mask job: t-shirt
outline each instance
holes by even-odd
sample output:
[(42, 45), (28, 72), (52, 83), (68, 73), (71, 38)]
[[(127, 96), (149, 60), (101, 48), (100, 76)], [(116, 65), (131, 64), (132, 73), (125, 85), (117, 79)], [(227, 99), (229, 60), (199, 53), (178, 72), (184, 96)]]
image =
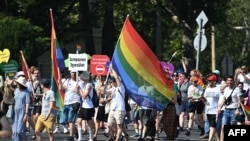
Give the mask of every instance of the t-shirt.
[(183, 101), (188, 101), (188, 97), (187, 92), (188, 92), (188, 88), (191, 84), (191, 82), (187, 81), (189, 82), (185, 82), (182, 84), (181, 85), (179, 89), (181, 93), (182, 102)]
[[(238, 96), (240, 96), (241, 95), (240, 89), (237, 87), (233, 90), (233, 88), (227, 87), (224, 89), (224, 98), (228, 98), (230, 95), (231, 94), (232, 97), (232, 103), (230, 105), (226, 105), (225, 108), (238, 108), (240, 106), (238, 105)], [(234, 91), (232, 92), (232, 90)], [(231, 94), (231, 92), (233, 93)]]
[(86, 85), (91, 85), (92, 88), (91, 89), (89, 92), (89, 94), (86, 98), (82, 98), (82, 108), (88, 108), (86, 109), (94, 108), (91, 98), (93, 97), (93, 87), (91, 83), (87, 83), (85, 84), (81, 82), (81, 85), (79, 85), (82, 90), (84, 91), (86, 87)]
[(207, 101), (205, 107), (205, 113), (208, 114), (215, 114), (217, 113), (218, 103), (220, 95), (220, 88), (218, 87), (208, 87), (205, 89), (204, 96), (205, 97)]
[(190, 85), (188, 88), (188, 97), (193, 97), (193, 99), (198, 100), (197, 98), (201, 95), (203, 94), (203, 89), (200, 85), (194, 86), (195, 85)]
[[(48, 113), (50, 105), (50, 102), (55, 102), (55, 95), (53, 91), (51, 90), (49, 90), (43, 94), (42, 103), (42, 108), (41, 115), (46, 116)], [(51, 110), (53, 111), (51, 112), (50, 116), (54, 116), (56, 115), (56, 111)]]
[(64, 105), (69, 105), (75, 103), (80, 103), (80, 97), (76, 91), (77, 82), (71, 79), (67, 79), (65, 82), (64, 84), (63, 82), (63, 86), (65, 89)]
[(124, 102), (125, 94), (125, 89), (123, 85), (122, 85), (118, 87), (115, 87), (112, 92), (112, 99), (111, 106), (111, 110), (120, 111), (125, 111), (125, 100)]
[[(246, 91), (250, 88), (250, 85), (246, 80), (242, 74), (239, 74), (237, 78), (239, 81), (239, 82), (243, 82), (243, 90), (247, 90)], [(250, 73), (246, 74), (245, 75), (249, 80), (250, 78)]]

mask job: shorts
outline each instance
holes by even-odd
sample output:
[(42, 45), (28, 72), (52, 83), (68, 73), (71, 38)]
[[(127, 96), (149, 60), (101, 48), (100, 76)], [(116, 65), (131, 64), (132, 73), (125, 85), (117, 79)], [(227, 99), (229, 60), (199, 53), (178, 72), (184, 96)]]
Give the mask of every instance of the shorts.
[(207, 115), (207, 119), (209, 123), (209, 126), (215, 128), (216, 128), (216, 124), (217, 126), (216, 121), (216, 114), (205, 114)]
[(72, 104), (68, 105), (64, 105), (63, 113), (65, 118), (63, 122), (66, 123), (75, 123), (77, 115), (78, 110), (77, 112), (77, 110), (73, 108)]
[(93, 118), (95, 113), (95, 109), (93, 108), (88, 108), (90, 109), (84, 108), (81, 107), (78, 113), (77, 118), (81, 118), (83, 120), (92, 120), (92, 118)]
[(196, 101), (192, 103), (190, 102), (188, 102), (188, 112), (191, 113), (195, 113), (196, 112), (198, 114), (202, 114), (203, 113), (203, 109), (204, 105), (202, 101)]
[(136, 120), (134, 114), (135, 114), (135, 110), (136, 104), (130, 104), (131, 109), (130, 113), (130, 117), (131, 121), (132, 121)]
[(188, 101), (182, 101), (180, 107), (180, 112), (188, 112)]
[(34, 115), (38, 114), (36, 113), (41, 114), (42, 106), (34, 106), (33, 111), (33, 115)]
[(99, 121), (107, 122), (108, 116), (108, 114), (105, 114), (105, 106), (101, 106), (99, 105), (97, 112), (96, 120), (97, 119)]
[(140, 109), (139, 112), (139, 120), (143, 123), (141, 124), (145, 125), (149, 122), (147, 121), (150, 121), (151, 114), (152, 110), (150, 109)]
[(117, 111), (111, 110), (109, 113), (108, 119), (108, 123), (121, 124), (123, 124), (125, 115), (125, 111)]
[(47, 117), (40, 115), (37, 120), (35, 127), (35, 131), (38, 132), (42, 132), (45, 128), (48, 134), (49, 133), (53, 133), (54, 125), (55, 121), (55, 117), (54, 116), (50, 116), (46, 121), (45, 118)]

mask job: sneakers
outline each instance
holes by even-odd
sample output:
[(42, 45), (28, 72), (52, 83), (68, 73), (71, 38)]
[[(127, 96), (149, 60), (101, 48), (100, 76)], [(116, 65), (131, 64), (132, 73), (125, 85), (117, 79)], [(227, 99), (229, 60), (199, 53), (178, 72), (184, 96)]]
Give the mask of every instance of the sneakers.
[(204, 135), (205, 131), (204, 132), (204, 128), (201, 128), (201, 131), (200, 136)]
[(53, 131), (54, 134), (60, 133), (60, 131), (58, 127), (54, 129), (56, 130)]
[(200, 139), (208, 139), (209, 137), (209, 136), (204, 134), (203, 136), (200, 136)]
[(34, 135), (33, 134), (32, 139), (36, 139), (36, 136)]
[(26, 133), (30, 133), (30, 129), (28, 128), (26, 128)]
[(184, 131), (183, 128), (184, 127), (179, 127), (179, 129), (182, 133)]
[(159, 140), (159, 133), (156, 133), (154, 138), (156, 139), (154, 140)]
[(109, 134), (108, 133), (104, 133), (102, 134), (106, 137), (109, 137)]
[(133, 138), (137, 140), (138, 139), (140, 139), (140, 135), (138, 134)]
[(136, 133), (136, 134), (129, 136), (132, 138), (136, 138), (140, 136)]
[(63, 131), (64, 134), (67, 134), (68, 133), (68, 129), (66, 128), (64, 128)]
[(185, 135), (188, 136), (190, 136), (190, 129), (188, 128), (187, 127)]

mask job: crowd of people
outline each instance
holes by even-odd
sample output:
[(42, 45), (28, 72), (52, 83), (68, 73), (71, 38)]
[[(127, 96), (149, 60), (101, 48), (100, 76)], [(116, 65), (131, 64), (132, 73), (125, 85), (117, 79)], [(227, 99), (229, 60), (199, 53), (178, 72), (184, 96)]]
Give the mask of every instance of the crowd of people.
[[(175, 140), (183, 131), (186, 136), (190, 136), (194, 125), (197, 125), (200, 131), (200, 139), (206, 139), (212, 141), (214, 137), (217, 141), (224, 141), (224, 125), (240, 125), (244, 124), (249, 125), (250, 121), (244, 113), (243, 105), (250, 106), (250, 91), (250, 75), (247, 65), (244, 64), (235, 70), (234, 74), (222, 78), (219, 70), (215, 70), (205, 77), (199, 70), (194, 69), (187, 73), (184, 68), (184, 72), (174, 72), (170, 78), (173, 82), (173, 87), (175, 95), (166, 108), (162, 112), (145, 105), (141, 105), (129, 97), (121, 80), (116, 71), (110, 66), (111, 79), (104, 76), (92, 76), (89, 72), (72, 70), (69, 73), (69, 77), (60, 76), (57, 83), (60, 91), (64, 93), (63, 110), (57, 109), (55, 103), (56, 100), (55, 93), (51, 88), (50, 79), (42, 78), (39, 69), (34, 67), (30, 67), (30, 78), (26, 77), (23, 71), (19, 71), (14, 78), (10, 78), (6, 77), (4, 84), (1, 90), (3, 97), (1, 104), (0, 119), (0, 137), (11, 137), (13, 141), (27, 141), (26, 133), (33, 131), (34, 135), (32, 138), (41, 141), (42, 139), (41, 133), (46, 131), (50, 141), (54, 141), (54, 134), (61, 133), (60, 127), (63, 127), (63, 133), (68, 134), (66, 141), (83, 141), (84, 135), (88, 136), (88, 141), (94, 141), (98, 140), (97, 136), (100, 129), (105, 129), (104, 134), (109, 141), (117, 141), (134, 139), (140, 141), (152, 140), (157, 140), (163, 130), (167, 136), (167, 140)], [(153, 93), (153, 87), (142, 82), (143, 86), (138, 89), (138, 93), (142, 92)], [(127, 131), (127, 127), (129, 123), (133, 124), (135, 134), (129, 135)], [(95, 106), (92, 99), (94, 97), (95, 91), (99, 99), (99, 106)], [(145, 81), (138, 77), (139, 81)], [(228, 100), (231, 96), (231, 101)]]

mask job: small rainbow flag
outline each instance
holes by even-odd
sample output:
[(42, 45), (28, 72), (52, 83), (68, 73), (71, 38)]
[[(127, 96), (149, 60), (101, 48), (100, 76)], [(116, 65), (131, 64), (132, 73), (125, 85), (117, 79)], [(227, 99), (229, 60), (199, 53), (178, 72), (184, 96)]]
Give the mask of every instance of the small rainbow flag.
[(250, 107), (242, 104), (242, 107), (244, 111), (245, 115), (248, 119), (249, 121), (250, 119)]
[(166, 78), (165, 73), (162, 68), (160, 62), (155, 55), (150, 49), (146, 43), (133, 27), (128, 17), (127, 16), (115, 49), (111, 63), (113, 67), (117, 72), (121, 78), (126, 90), (126, 92), (138, 105), (159, 110), (163, 110), (172, 99), (174, 95), (173, 85), (173, 81)]
[(52, 67), (52, 71), (51, 82), (52, 90), (54, 91), (55, 95), (56, 102), (56, 106), (58, 106), (61, 111), (63, 110), (64, 106), (64, 92), (59, 90), (58, 87), (59, 84), (57, 83), (59, 78), (60, 73), (59, 68), (63, 68), (64, 66), (64, 61), (62, 53), (58, 42), (56, 37), (56, 33), (55, 31), (53, 17), (52, 10), (50, 10), (50, 14), (52, 27), (51, 32), (51, 57), (52, 63), (51, 61)]

